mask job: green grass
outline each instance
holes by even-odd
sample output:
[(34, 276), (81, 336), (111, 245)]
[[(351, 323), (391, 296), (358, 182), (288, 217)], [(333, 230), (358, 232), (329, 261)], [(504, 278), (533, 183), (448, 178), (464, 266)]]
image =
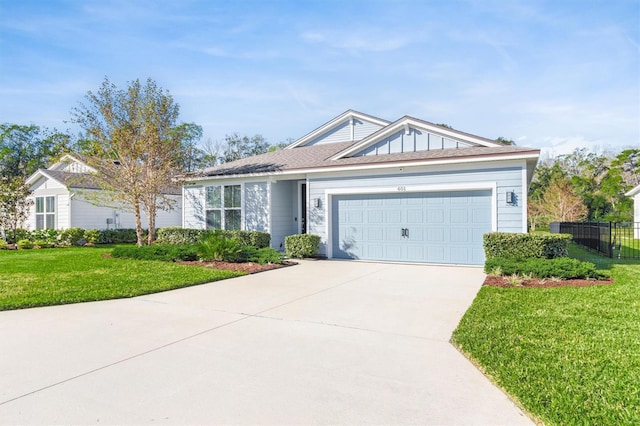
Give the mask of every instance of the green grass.
[(613, 261), (571, 245), (570, 256), (593, 262), (611, 274), (615, 280), (614, 285), (573, 288), (509, 288), (483, 287), (453, 335), (452, 342), (500, 386), (536, 418), (549, 425), (640, 425), (640, 261)]
[(106, 258), (102, 255), (111, 251), (109, 247), (99, 246), (97, 247), (76, 247), (60, 249), (20, 250), (0, 250), (0, 310), (4, 310), (131, 297), (229, 278), (244, 274), (236, 272), (215, 270), (203, 267), (182, 265), (169, 262)]

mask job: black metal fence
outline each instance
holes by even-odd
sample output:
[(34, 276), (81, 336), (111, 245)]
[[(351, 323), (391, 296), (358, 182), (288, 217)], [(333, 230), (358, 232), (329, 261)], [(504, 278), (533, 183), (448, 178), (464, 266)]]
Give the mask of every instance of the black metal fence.
[(610, 258), (627, 259), (640, 259), (640, 222), (554, 222), (550, 224), (550, 231), (553, 233), (567, 233), (573, 235), (573, 241), (579, 244), (592, 249)]

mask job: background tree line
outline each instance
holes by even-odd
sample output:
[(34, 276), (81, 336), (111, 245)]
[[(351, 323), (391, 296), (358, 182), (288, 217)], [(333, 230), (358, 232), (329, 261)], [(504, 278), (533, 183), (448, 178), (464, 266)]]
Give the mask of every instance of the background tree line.
[(640, 183), (640, 149), (626, 149), (618, 153), (593, 153), (584, 148), (579, 148), (569, 154), (541, 161), (537, 166), (529, 192), (528, 207), (528, 216), (531, 229), (538, 227), (547, 227), (550, 222), (557, 221), (615, 221), (624, 222), (633, 220), (633, 201), (623, 194)]
[(77, 136), (32, 125), (0, 124), (0, 231), (14, 232), (26, 220), (30, 204), (28, 199), (29, 189), (26, 180), (38, 169), (47, 167), (67, 153), (75, 154), (99, 172), (93, 175), (103, 194), (96, 203), (123, 207), (134, 212), (139, 245), (143, 244), (141, 212), (147, 213), (148, 244), (153, 241), (156, 211), (173, 208), (174, 200), (167, 195), (171, 187), (178, 188), (185, 173), (266, 152), (282, 145), (272, 147), (261, 134), (250, 137), (235, 133), (226, 136), (222, 142), (200, 144), (203, 129), (195, 123), (179, 122), (179, 106), (168, 92), (159, 87), (152, 79), (130, 81), (124, 89), (118, 88), (106, 78), (96, 92), (88, 92), (84, 101), (71, 110), (71, 121), (80, 127), (81, 131)]

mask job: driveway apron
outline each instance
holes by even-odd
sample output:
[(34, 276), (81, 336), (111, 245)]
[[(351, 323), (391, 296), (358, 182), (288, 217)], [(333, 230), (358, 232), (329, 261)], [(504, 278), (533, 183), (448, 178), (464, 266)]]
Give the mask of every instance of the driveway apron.
[(485, 275), (477, 268), (340, 261), (303, 261), (294, 266), (223, 281), (128, 299), (0, 312), (0, 424), (464, 424), (533, 424), (531, 420), (449, 343), (450, 336), (479, 289)]

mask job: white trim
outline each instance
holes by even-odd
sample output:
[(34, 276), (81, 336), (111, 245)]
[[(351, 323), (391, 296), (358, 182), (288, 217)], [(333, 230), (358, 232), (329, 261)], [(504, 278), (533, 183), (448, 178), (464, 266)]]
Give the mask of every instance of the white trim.
[(486, 139), (448, 129), (425, 122), (410, 117), (406, 117), (396, 122), (391, 124), (375, 133), (367, 137), (360, 142), (334, 155), (329, 159), (334, 160), (346, 157), (367, 147), (402, 129), (408, 132), (409, 127), (416, 128), (446, 137), (459, 140), (481, 146), (488, 147), (498, 147), (503, 145), (497, 142), (491, 142)]
[(305, 169), (294, 169), (278, 172), (269, 172), (246, 174), (211, 176), (196, 177), (187, 179), (187, 182), (195, 182), (205, 180), (234, 179), (242, 179), (246, 177), (281, 176), (304, 173), (310, 174), (317, 173), (366, 170), (372, 170), (413, 167), (421, 166), (480, 163), (484, 162), (531, 159), (535, 159), (539, 158), (539, 154), (522, 154), (504, 155), (497, 154), (489, 156), (457, 158), (455, 159), (431, 160), (427, 159), (408, 162), (379, 163), (373, 164), (338, 166), (320, 167)]
[(468, 191), (491, 190), (491, 224), (492, 232), (497, 231), (497, 182), (493, 181), (448, 184), (412, 185), (368, 187), (348, 188), (329, 188), (325, 190), (324, 197), (324, 203), (326, 219), (325, 224), (326, 246), (327, 258), (333, 258), (333, 196), (340, 195), (377, 194), (408, 193), (421, 193), (455, 191)]

